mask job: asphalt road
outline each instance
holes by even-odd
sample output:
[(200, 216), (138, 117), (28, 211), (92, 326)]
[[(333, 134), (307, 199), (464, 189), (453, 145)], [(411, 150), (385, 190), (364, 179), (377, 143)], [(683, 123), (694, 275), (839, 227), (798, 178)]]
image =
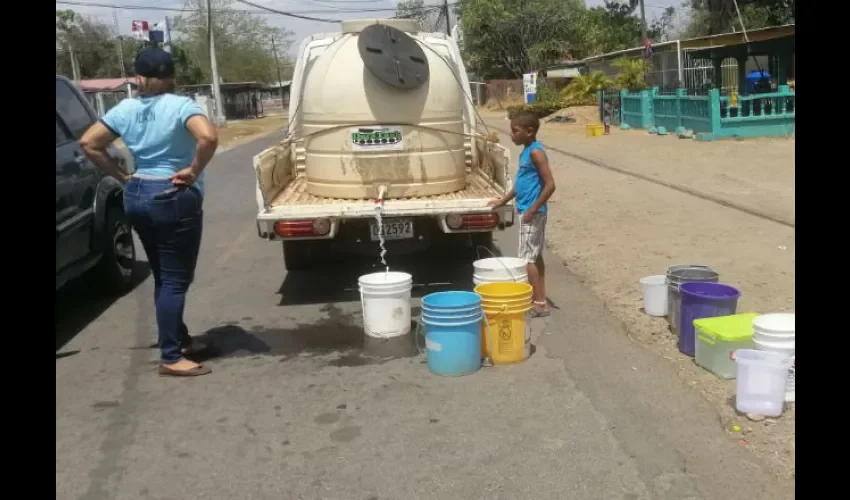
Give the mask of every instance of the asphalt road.
[[(793, 485), (779, 483), (732, 437), (725, 434), (711, 406), (683, 384), (665, 361), (632, 343), (595, 297), (549, 255), (549, 296), (559, 308), (548, 320), (534, 320), (535, 353), (523, 364), (485, 369), (469, 377), (443, 378), (431, 375), (419, 356), (380, 360), (364, 355), (359, 301), (353, 290), (364, 267), (343, 267), (323, 273), (285, 274), (280, 246), (256, 237), (252, 156), (274, 140), (273, 136), (217, 155), (209, 169), (202, 254), (185, 316), (192, 332), (216, 346), (212, 375), (190, 380), (157, 377), (152, 285), (145, 266), (139, 265), (140, 284), (132, 293), (114, 302), (94, 299), (83, 282), (74, 285), (57, 296), (56, 407), (56, 499), (104, 499), (445, 500), (667, 500), (718, 499), (774, 500), (793, 498)], [(469, 287), (470, 262), (420, 261), (409, 266), (415, 277), (417, 297), (438, 289)], [(507, 232), (498, 239), (508, 253), (514, 247), (515, 232)]]

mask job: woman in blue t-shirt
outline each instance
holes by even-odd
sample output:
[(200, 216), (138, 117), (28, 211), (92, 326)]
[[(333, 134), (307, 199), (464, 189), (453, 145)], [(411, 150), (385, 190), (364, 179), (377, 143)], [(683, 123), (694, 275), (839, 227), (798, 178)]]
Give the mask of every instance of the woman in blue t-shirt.
[[(193, 279), (200, 246), (203, 219), (204, 169), (213, 156), (218, 144), (217, 130), (205, 115), (203, 109), (189, 98), (175, 95), (174, 64), (171, 54), (159, 48), (150, 47), (140, 50), (135, 62), (138, 96), (121, 101), (86, 131), (80, 141), (82, 149), (106, 173), (125, 182), (124, 197), (125, 213), (137, 232), (144, 248), (155, 280), (155, 301), (159, 346), (161, 353), (160, 374), (171, 376), (195, 376), (209, 374), (211, 369), (184, 357), (204, 349), (199, 343), (193, 343), (183, 319), (186, 294)], [(120, 136), (133, 155), (136, 171), (131, 177), (123, 173), (106, 152), (107, 146)]]

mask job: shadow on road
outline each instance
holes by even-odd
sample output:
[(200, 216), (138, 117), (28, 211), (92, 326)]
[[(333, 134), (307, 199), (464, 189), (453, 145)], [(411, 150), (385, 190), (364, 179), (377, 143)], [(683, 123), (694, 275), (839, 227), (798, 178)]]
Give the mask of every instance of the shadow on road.
[[(194, 339), (210, 347), (206, 351), (190, 357), (199, 362), (217, 358), (256, 356), (261, 355), (285, 358), (296, 357), (312, 357), (335, 353), (346, 353), (359, 352), (363, 346), (363, 331), (359, 318), (359, 313), (347, 313), (332, 303), (320, 308), (324, 318), (295, 324), (293, 328), (271, 328), (259, 325), (244, 325), (236, 321), (214, 328)], [(367, 364), (351, 357), (352, 363)]]
[[(121, 297), (119, 296), (108, 296), (95, 287), (91, 286), (91, 282), (87, 275), (75, 280), (56, 292), (56, 359), (74, 355), (80, 351), (57, 352), (64, 346), (90, 323), (95, 320), (115, 302)], [(150, 273), (150, 268), (147, 262), (137, 261), (134, 271), (134, 281), (130, 293), (146, 280)]]
[[(308, 271), (288, 272), (278, 292), (281, 295), (279, 305), (284, 306), (359, 301), (358, 278), (362, 275), (382, 271), (380, 264), (376, 265), (373, 260), (367, 261), (356, 259), (341, 259), (335, 266)], [(411, 297), (416, 298), (435, 292), (451, 290), (472, 290), (473, 262), (477, 257), (452, 258), (448, 259), (416, 255), (392, 259), (390, 269), (412, 274), (414, 284)], [(490, 257), (488, 253), (482, 251), (482, 257)], [(501, 254), (498, 249), (494, 249), (496, 256)]]

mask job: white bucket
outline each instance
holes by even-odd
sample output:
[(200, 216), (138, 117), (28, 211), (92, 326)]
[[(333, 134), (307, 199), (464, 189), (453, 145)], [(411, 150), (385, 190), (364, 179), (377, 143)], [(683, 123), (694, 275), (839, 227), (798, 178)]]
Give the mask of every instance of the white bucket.
[(527, 281), (527, 262), (523, 259), (512, 257), (494, 257), (478, 260), (473, 263), (473, 275), (484, 282), (520, 282), (520, 277), (525, 276)]
[(736, 371), (736, 409), (742, 413), (748, 413), (771, 417), (779, 417), (783, 411), (788, 370), (792, 365), (792, 359), (784, 354), (771, 352), (745, 349), (735, 351)]
[(666, 275), (652, 275), (640, 279), (640, 283), (642, 288), (644, 308), (647, 315), (657, 317), (662, 317), (667, 315), (668, 311), (668, 290), (666, 280)]
[(494, 276), (486, 277), (478, 275), (473, 275), (473, 283), (477, 286), (483, 284), (489, 283), (504, 282), (511, 282), (528, 283), (528, 277), (526, 273), (520, 275), (510, 276), (506, 274), (502, 276)]
[(773, 314), (768, 314), (757, 316), (753, 321), (754, 338), (762, 338), (765, 340), (782, 340), (789, 339), (793, 340), (795, 337), (795, 313), (777, 313)]
[[(781, 353), (795, 358), (795, 313), (774, 313), (757, 316), (753, 322), (753, 342), (756, 350)], [(785, 398), (785, 402), (795, 402), (795, 368), (793, 364), (788, 373)]]
[(411, 327), (411, 309), (410, 304), (412, 285), (412, 276), (406, 273), (398, 272), (379, 272), (361, 276), (358, 281), (361, 295), (364, 329), (367, 336), (381, 339), (391, 338), (409, 334)]

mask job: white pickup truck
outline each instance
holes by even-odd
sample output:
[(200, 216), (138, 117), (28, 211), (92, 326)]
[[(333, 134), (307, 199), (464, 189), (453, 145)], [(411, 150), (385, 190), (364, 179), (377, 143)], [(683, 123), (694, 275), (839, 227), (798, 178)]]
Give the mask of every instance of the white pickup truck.
[[(495, 210), (488, 207), (488, 202), (505, 194), (513, 186), (509, 171), (510, 159), (508, 150), (488, 137), (481, 129), (469, 92), (469, 84), (459, 50), (453, 39), (441, 33), (406, 33), (419, 44), (442, 57), (455, 68), (457, 82), (466, 98), (463, 111), (464, 140), (460, 154), (464, 159), (466, 181), (463, 190), (427, 196), (394, 196), (382, 186), (376, 186), (376, 191), (359, 199), (328, 197), (309, 193), (308, 178), (310, 148), (301, 134), (305, 82), (317, 59), (330, 47), (351, 36), (344, 23), (342, 33), (316, 35), (305, 40), (300, 47), (293, 77), (289, 104), (290, 118), (286, 137), (279, 143), (253, 157), (256, 176), (257, 228), (260, 237), (272, 241), (282, 241), (286, 270), (301, 270), (315, 267), (336, 252), (378, 257), (379, 225), (374, 216), (379, 208), (382, 215), (381, 229), (389, 256), (439, 250), (456, 256), (479, 246), (492, 246), (493, 232), (514, 224), (513, 208), (510, 204)], [(375, 123), (351, 123), (352, 126), (369, 126)], [(426, 173), (420, 182), (428, 184)]]

